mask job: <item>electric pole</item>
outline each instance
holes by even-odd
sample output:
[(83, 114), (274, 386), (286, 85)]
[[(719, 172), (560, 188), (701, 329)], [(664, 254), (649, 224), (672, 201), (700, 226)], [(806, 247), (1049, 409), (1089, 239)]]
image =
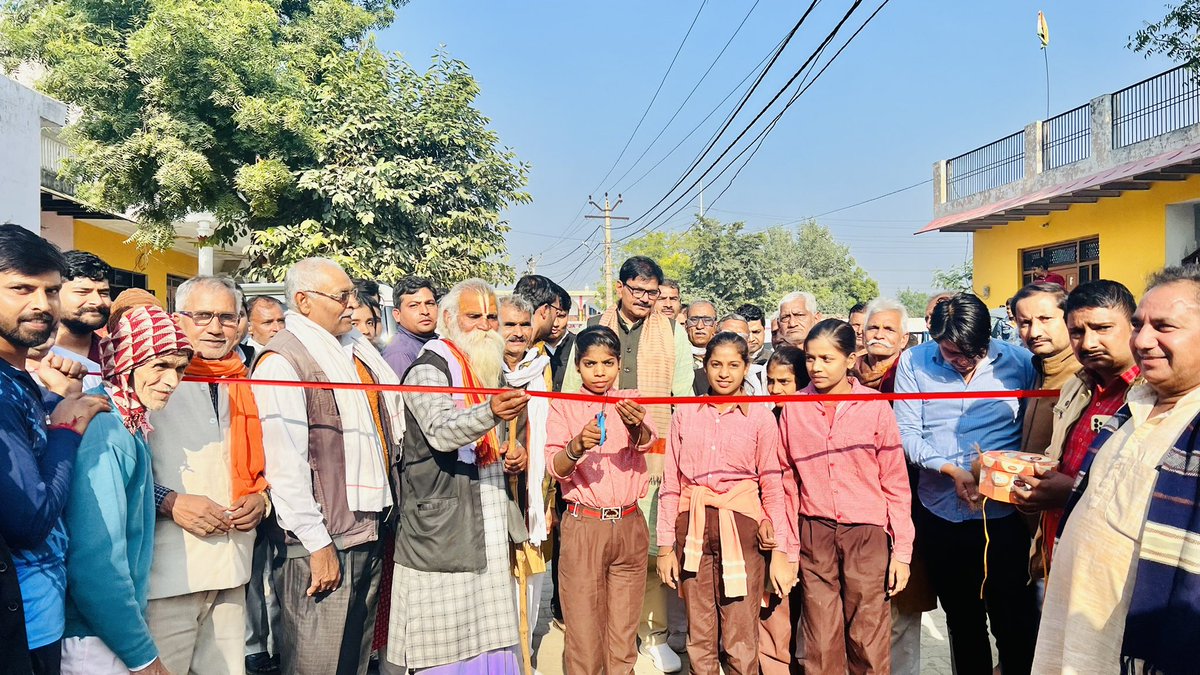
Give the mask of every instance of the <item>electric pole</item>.
[(604, 215), (584, 215), (588, 219), (604, 219), (604, 233), (606, 304), (607, 309), (613, 307), (612, 288), (613, 275), (612, 262), (612, 245), (611, 220), (629, 220), (629, 218), (612, 216), (612, 212), (622, 203), (623, 199), (619, 193), (616, 202), (610, 205), (608, 194), (605, 192), (603, 208), (589, 197), (589, 203)]

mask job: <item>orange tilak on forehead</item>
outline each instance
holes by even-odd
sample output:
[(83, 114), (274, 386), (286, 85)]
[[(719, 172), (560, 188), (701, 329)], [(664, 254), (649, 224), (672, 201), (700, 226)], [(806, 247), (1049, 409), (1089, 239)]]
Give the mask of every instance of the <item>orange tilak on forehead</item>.
[(473, 293), (467, 293), (463, 295), (460, 301), (460, 314), (473, 314), (477, 313), (482, 315), (495, 314), (497, 310), (496, 296), (480, 291)]

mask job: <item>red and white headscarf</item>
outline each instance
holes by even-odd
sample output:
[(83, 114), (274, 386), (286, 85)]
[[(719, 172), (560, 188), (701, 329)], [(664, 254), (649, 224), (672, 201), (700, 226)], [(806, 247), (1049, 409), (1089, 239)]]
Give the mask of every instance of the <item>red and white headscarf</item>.
[(148, 412), (138, 397), (133, 386), (133, 370), (157, 357), (178, 353), (186, 353), (190, 358), (195, 351), (188, 338), (169, 313), (165, 311), (154, 296), (140, 289), (130, 289), (121, 293), (114, 301), (108, 327), (108, 334), (100, 343), (102, 377), (126, 428), (132, 433), (139, 431), (148, 432), (152, 430), (147, 418)]

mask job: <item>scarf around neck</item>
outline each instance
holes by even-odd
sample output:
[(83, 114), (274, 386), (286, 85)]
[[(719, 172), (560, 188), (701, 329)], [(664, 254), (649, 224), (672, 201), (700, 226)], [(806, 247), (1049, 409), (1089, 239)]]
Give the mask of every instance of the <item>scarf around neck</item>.
[[(230, 405), (230, 441), (229, 446), (233, 493), (234, 501), (248, 494), (262, 493), (268, 486), (264, 475), (265, 465), (261, 420), (251, 388), (245, 384), (218, 385), (227, 388)], [(237, 379), (248, 377), (249, 370), (241, 358), (240, 350), (235, 347), (221, 360), (211, 360), (196, 358), (189, 364), (186, 374), (208, 378)]]
[[(332, 391), (343, 433), (347, 503), (351, 511), (380, 512), (393, 504), (383, 446), (389, 439), (379, 435), (389, 431), (392, 444), (398, 444), (404, 435), (404, 409), (401, 394), (394, 391), (380, 391), (379, 398), (383, 404), (379, 414), (383, 429), (377, 428), (367, 393), (363, 390), (338, 388)], [(400, 380), (368, 339), (355, 329), (339, 338), (298, 312), (290, 311), (286, 313), (287, 330), (299, 340), (330, 382), (363, 384), (355, 363), (356, 358), (364, 364), (377, 384), (398, 385)]]
[[(427, 342), (422, 351), (429, 351), (441, 357), (447, 364), (451, 378), (451, 385), (455, 387), (486, 388), (493, 385), (483, 385), (472, 368), (468, 357), (459, 347), (447, 338), (439, 338)], [(458, 449), (458, 460), (466, 464), (474, 464), (481, 468), (496, 462), (500, 457), (498, 436), (494, 426), (480, 439)], [(459, 409), (471, 408), (489, 401), (491, 397), (473, 392), (464, 394), (456, 393), (450, 396)]]
[[(529, 531), (530, 544), (537, 546), (546, 540), (548, 533), (542, 487), (546, 472), (546, 447), (549, 400), (540, 396), (529, 399), (527, 407), (527, 430), (526, 447), (529, 459), (527, 471), (526, 490), (527, 503), (526, 524)], [(551, 360), (537, 349), (529, 349), (515, 369), (504, 372), (505, 383), (514, 388), (524, 388), (530, 391), (548, 391), (545, 375)]]
[[(637, 390), (647, 396), (659, 397), (672, 395), (672, 383), (675, 361), (674, 329), (671, 320), (658, 313), (652, 313), (643, 320), (637, 348)], [(660, 439), (666, 439), (669, 434), (671, 414), (670, 406), (664, 405), (646, 405), (647, 412), (654, 424)], [(613, 330), (619, 337), (622, 333), (618, 324), (618, 310), (614, 308), (603, 313), (598, 323)]]

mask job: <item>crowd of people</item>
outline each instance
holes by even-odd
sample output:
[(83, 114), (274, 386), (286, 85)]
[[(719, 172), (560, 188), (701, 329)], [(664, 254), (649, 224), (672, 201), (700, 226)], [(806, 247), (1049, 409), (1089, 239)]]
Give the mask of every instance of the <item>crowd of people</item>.
[[(572, 332), (570, 294), (545, 276), (527, 275), (506, 296), (478, 278), (443, 289), (414, 276), (393, 285), (394, 334), (385, 343), (378, 283), (355, 280), (328, 258), (302, 259), (286, 273), (283, 297), (246, 297), (231, 279), (200, 275), (178, 286), (172, 308), (143, 290), (111, 297), (108, 264), (89, 252), (60, 250), (21, 226), (0, 225), (0, 671), (25, 675), (210, 674), (364, 675), (374, 661), (381, 673), (510, 674), (536, 672), (534, 637), (543, 595), (552, 595), (549, 620), (566, 635), (561, 667), (570, 675), (631, 673), (641, 653), (661, 672), (719, 673), (920, 673), (922, 613), (944, 609), (955, 673), (993, 673), (992, 638), (1003, 673), (1196, 673), (1191, 645), (1200, 623), (1200, 268), (1174, 266), (1150, 278), (1140, 302), (1120, 283), (1098, 279), (1067, 291), (1062, 280), (1040, 280), (1021, 289), (1007, 305), (1020, 345), (997, 339), (989, 307), (972, 293), (939, 293), (926, 307), (927, 341), (914, 345), (904, 304), (882, 297), (824, 314), (813, 295), (799, 288), (772, 307), (725, 307), (689, 295), (648, 257), (631, 257), (620, 266), (616, 304)], [(1013, 482), (1010, 504), (981, 495), (980, 453), (996, 449), (1048, 456), (1057, 468)]]

